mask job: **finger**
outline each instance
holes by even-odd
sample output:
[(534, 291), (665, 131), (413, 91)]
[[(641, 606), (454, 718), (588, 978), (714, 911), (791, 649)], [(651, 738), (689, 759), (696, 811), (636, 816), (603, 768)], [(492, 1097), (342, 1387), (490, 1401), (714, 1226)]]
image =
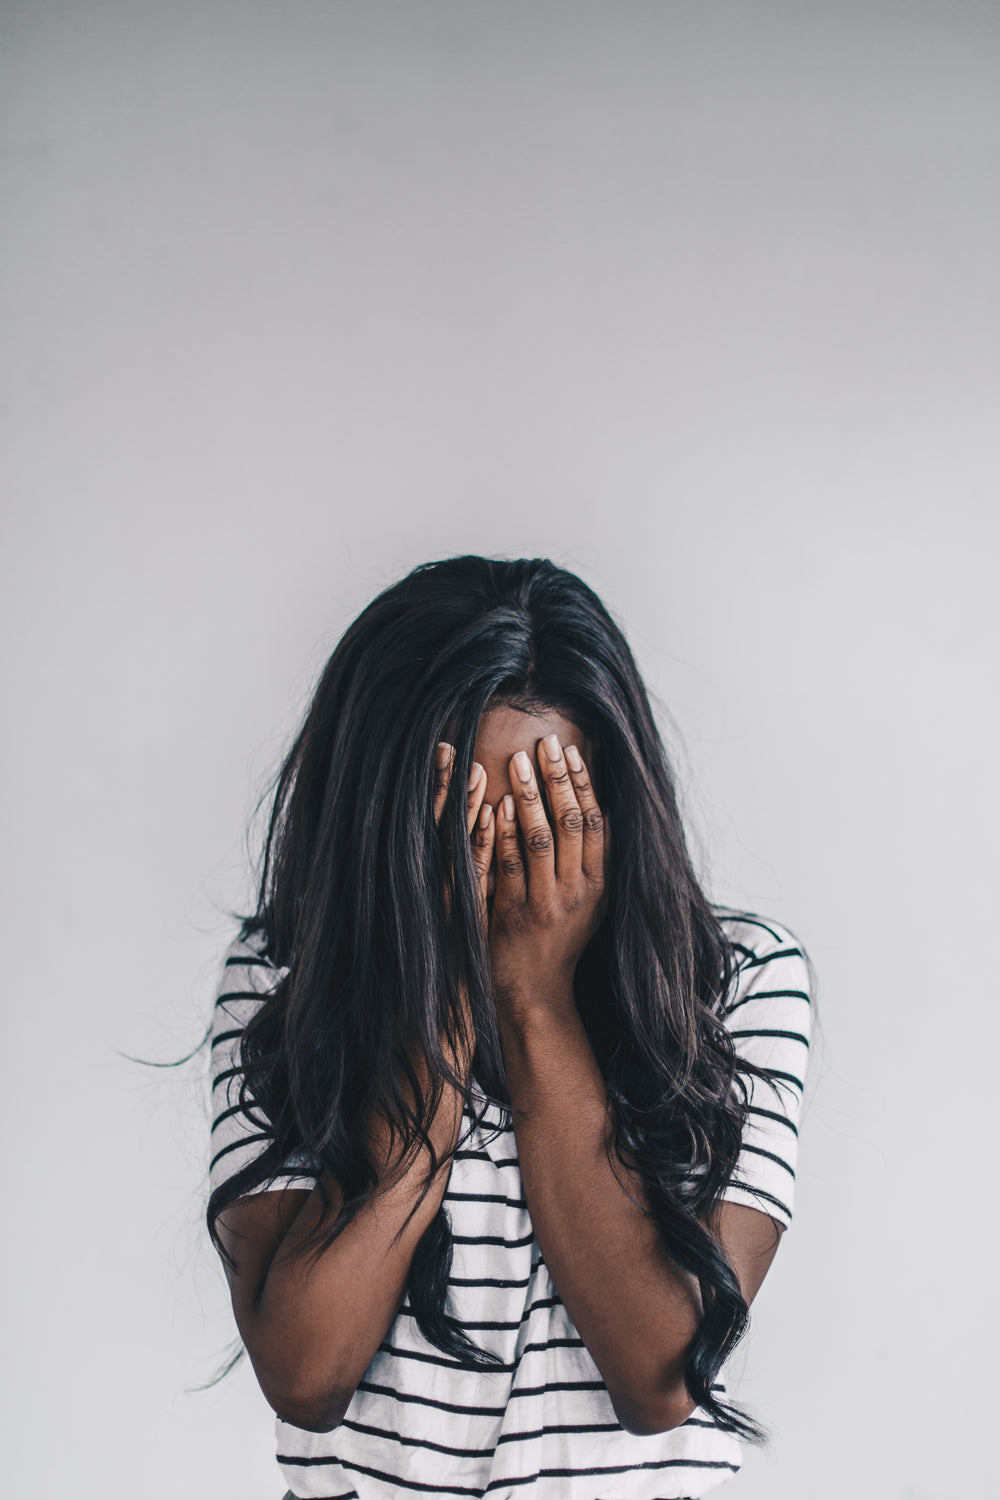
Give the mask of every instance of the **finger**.
[(529, 895), (543, 897), (553, 892), (555, 884), (555, 841), (548, 821), (530, 757), (523, 751), (518, 751), (509, 762), (509, 775), (526, 857)]
[(489, 803), (483, 803), (471, 832), (473, 861), (476, 874), (480, 903), (480, 911), (484, 921), (487, 907), (487, 891), (488, 877), (494, 850), (496, 824), (492, 808)]
[(435, 763), (434, 794), (434, 823), (439, 824), (447, 797), (455, 751), (454, 746), (442, 741), (437, 744)]
[(596, 799), (587, 769), (577, 746), (566, 746), (564, 752), (575, 794), (583, 816), (582, 870), (588, 880), (595, 884), (603, 884), (605, 841), (605, 821)]
[(484, 769), (479, 763), (473, 762), (468, 783), (467, 798), (467, 825), (470, 835), (476, 825), (485, 792), (487, 779)]
[(575, 883), (581, 872), (584, 820), (558, 737), (553, 734), (542, 740), (539, 761), (545, 785), (556, 841), (556, 875), (559, 882)]
[(495, 821), (495, 838), (497, 862), (496, 888), (494, 895), (494, 906), (513, 907), (524, 905), (527, 898), (526, 873), (518, 838), (518, 821), (514, 797), (508, 793), (501, 801), (496, 810)]

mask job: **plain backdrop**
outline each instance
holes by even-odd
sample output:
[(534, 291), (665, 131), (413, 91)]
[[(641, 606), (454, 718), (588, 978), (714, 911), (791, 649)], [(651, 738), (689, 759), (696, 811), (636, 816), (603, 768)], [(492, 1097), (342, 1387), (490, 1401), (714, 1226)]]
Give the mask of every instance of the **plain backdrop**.
[(621, 621), (659, 705), (706, 887), (790, 925), (810, 949), (821, 984), (795, 1214), (734, 1365), (740, 1396), (775, 1436), (721, 1492), (740, 1500), (983, 1500), (990, 1491), (995, 1299), (996, 821), (1000, 6), (993, 4), (598, 3), (21, 0), (0, 5), (3, 82), (4, 846), (4, 1491), (20, 1498), (278, 1500), (271, 1415), (247, 1367), (203, 1394), (235, 1336), (223, 1273), (203, 1234), (207, 1140), (204, 1053), (180, 1069), (141, 1067), (122, 1053), (165, 1062), (192, 1049), (207, 1025), (218, 959), (249, 888), (247, 826), (340, 633), (374, 593), (419, 562), (459, 552), (549, 556), (591, 582)]

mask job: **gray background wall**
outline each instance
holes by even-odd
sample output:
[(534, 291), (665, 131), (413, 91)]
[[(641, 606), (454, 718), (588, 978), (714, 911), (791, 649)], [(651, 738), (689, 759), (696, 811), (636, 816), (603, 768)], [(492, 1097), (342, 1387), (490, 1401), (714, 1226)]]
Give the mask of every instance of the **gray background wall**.
[(118, 1056), (177, 1057), (202, 1034), (230, 906), (246, 896), (245, 823), (341, 630), (376, 591), (418, 561), (460, 551), (551, 556), (581, 573), (618, 613), (671, 726), (694, 837), (711, 892), (787, 921), (809, 945), (821, 979), (820, 1031), (802, 1144), (797, 1216), (756, 1305), (740, 1394), (776, 1433), (726, 1490), (736, 1500), (983, 1497), (995, 1400), (984, 1289), (997, 1221), (986, 1173), (995, 1116), (996, 707), (993, 646), (997, 528), (999, 7), (995, 4), (614, 3), (64, 3), (0, 6), (6, 120), (3, 171), (5, 529), (4, 1168), (5, 1470), (14, 1494), (277, 1500), (270, 1413), (247, 1370), (206, 1395), (184, 1394), (214, 1371), (233, 1331), (223, 1275), (200, 1230), (207, 1145), (201, 1064), (154, 1073)]

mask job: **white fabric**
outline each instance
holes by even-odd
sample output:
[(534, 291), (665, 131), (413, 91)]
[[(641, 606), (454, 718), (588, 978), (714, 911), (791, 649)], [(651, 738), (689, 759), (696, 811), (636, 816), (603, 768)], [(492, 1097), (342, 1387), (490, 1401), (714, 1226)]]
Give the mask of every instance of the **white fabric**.
[[(276, 1418), (278, 1462), (292, 1495), (328, 1500), (397, 1500), (403, 1495), (439, 1498), (489, 1495), (492, 1500), (650, 1500), (701, 1495), (739, 1470), (742, 1445), (699, 1408), (682, 1427), (663, 1434), (639, 1437), (621, 1428), (597, 1368), (570, 1320), (539, 1254), (523, 1193), (513, 1130), (501, 1131), (497, 1107), (491, 1104), (485, 1118), (455, 1158), (444, 1199), (455, 1239), (448, 1307), (477, 1344), (501, 1355), (503, 1369), (482, 1372), (463, 1369), (423, 1337), (406, 1300), (335, 1432), (316, 1435)], [(719, 911), (740, 960), (727, 1021), (740, 1055), (787, 1076), (776, 1089), (754, 1081), (744, 1147), (725, 1198), (762, 1210), (784, 1226), (791, 1224), (798, 1125), (810, 1028), (809, 973), (793, 934), (772, 921)], [(235, 941), (227, 952), (217, 996), (213, 1037), (214, 1119), (210, 1185), (213, 1190), (263, 1148), (261, 1133), (237, 1108), (238, 1033), (281, 973), (264, 964), (254, 943)], [(259, 1188), (314, 1185), (305, 1159), (288, 1162), (288, 1175)], [(725, 1382), (714, 1387), (725, 1399)]]

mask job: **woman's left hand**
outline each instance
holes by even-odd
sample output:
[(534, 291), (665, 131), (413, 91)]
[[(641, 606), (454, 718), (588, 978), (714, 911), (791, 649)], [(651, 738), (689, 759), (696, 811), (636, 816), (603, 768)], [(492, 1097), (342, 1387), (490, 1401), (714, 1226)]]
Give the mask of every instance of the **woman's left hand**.
[(496, 808), (496, 882), (489, 928), (489, 944), (495, 993), (499, 1004), (519, 1011), (572, 1000), (572, 980), (577, 963), (606, 910), (607, 821), (598, 804), (584, 763), (576, 747), (561, 748), (555, 735), (539, 741), (538, 756), (554, 827), (549, 824), (530, 757), (522, 750), (510, 759), (509, 774), (514, 796), (508, 794)]

